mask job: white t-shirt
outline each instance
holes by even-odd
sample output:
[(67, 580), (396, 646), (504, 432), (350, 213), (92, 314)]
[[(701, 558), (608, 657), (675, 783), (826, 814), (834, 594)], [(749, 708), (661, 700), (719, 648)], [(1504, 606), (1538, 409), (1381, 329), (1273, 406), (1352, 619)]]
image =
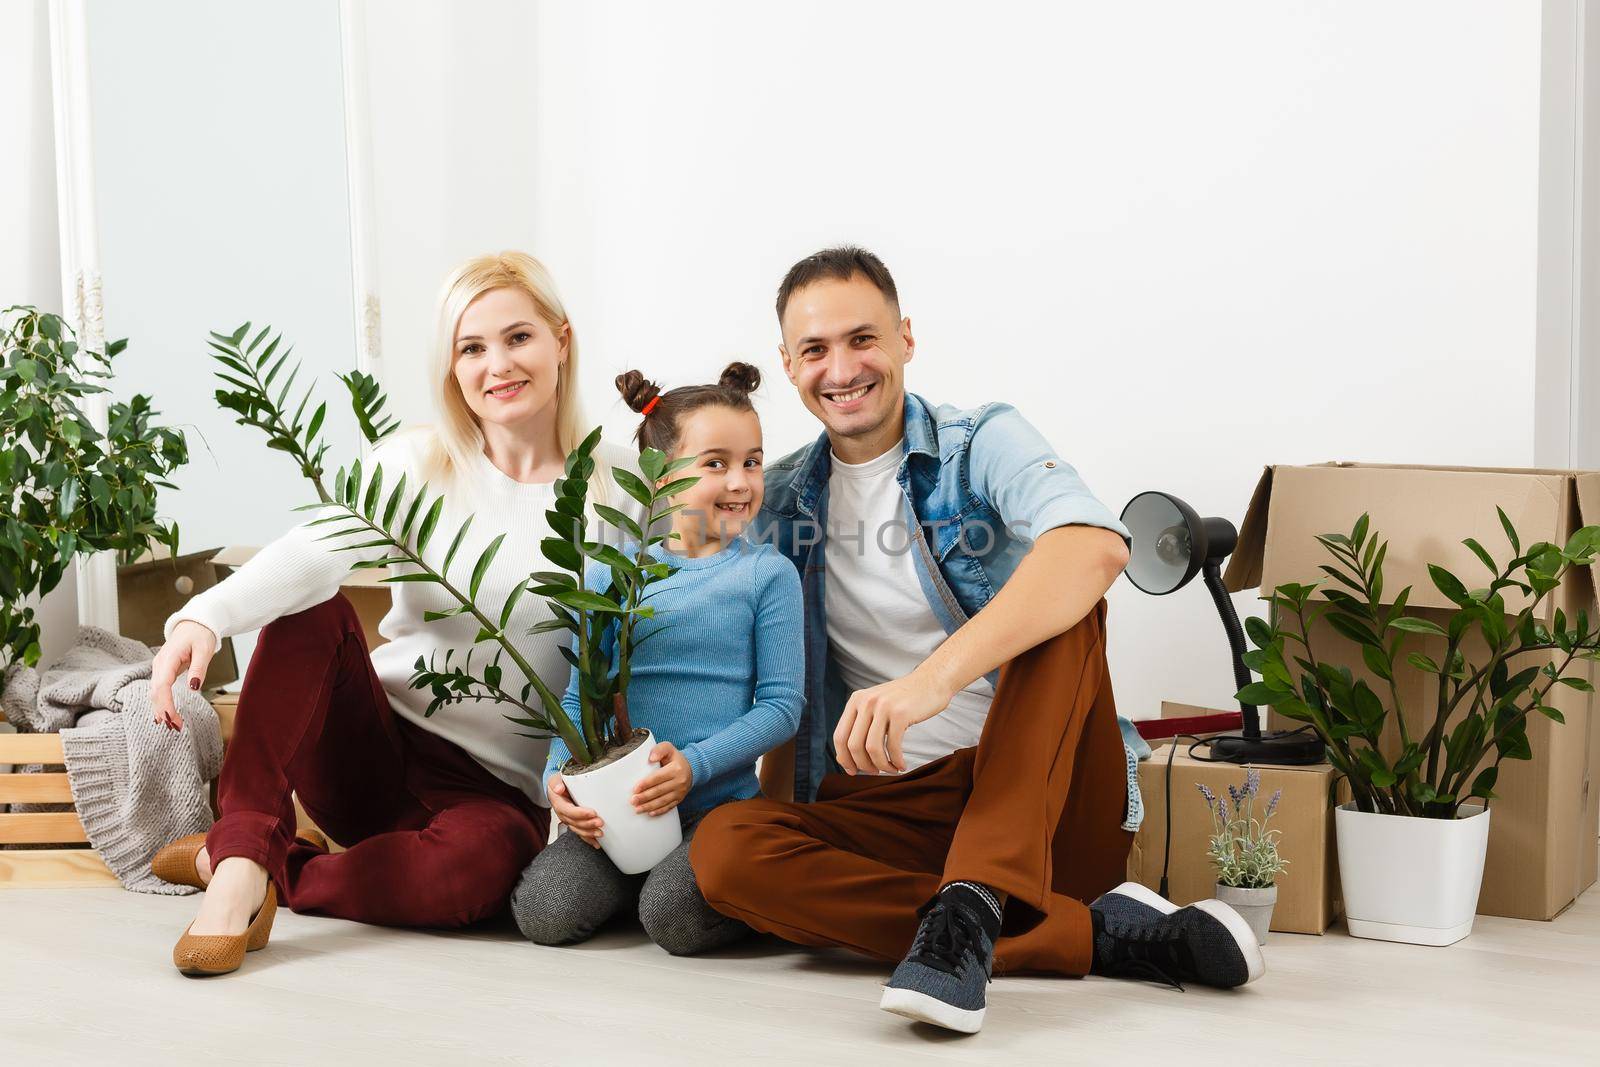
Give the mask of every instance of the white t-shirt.
[[(922, 536), (911, 519), (909, 505), (895, 477), (904, 452), (898, 444), (883, 455), (861, 464), (847, 464), (832, 456), (825, 538), (825, 606), (830, 652), (850, 693), (908, 675), (930, 656), (948, 636), (928, 604), (915, 568), (916, 538)], [(908, 729), (901, 743), (907, 771), (978, 742), (995, 690), (982, 676), (960, 692), (943, 712)]]

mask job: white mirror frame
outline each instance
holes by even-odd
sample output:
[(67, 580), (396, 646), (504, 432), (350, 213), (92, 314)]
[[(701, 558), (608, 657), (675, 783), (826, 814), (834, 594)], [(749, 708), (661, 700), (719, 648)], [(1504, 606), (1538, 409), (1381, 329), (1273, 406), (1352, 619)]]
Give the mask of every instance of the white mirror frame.
[[(63, 309), (84, 348), (103, 348), (105, 342), (98, 231), (95, 197), (91, 101), (87, 52), (85, 0), (50, 0), (50, 28), (55, 145)], [(114, 553), (102, 552), (77, 560), (78, 619), (81, 625), (93, 625), (118, 633), (117, 573)], [(104, 393), (84, 398), (83, 410), (101, 432), (107, 430), (108, 401)]]

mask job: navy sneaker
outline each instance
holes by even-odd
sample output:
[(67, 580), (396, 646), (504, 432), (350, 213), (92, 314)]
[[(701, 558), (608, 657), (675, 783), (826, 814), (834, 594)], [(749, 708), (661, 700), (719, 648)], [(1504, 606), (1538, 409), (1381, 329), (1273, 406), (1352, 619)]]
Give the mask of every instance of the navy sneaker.
[(1151, 889), (1137, 882), (1127, 881), (1099, 897), (1090, 905), (1091, 909), (1099, 911), (1106, 920), (1119, 922), (1153, 921), (1177, 911), (1178, 907)]
[(1091, 973), (1109, 977), (1146, 978), (1182, 989), (1185, 981), (1220, 988), (1234, 988), (1260, 978), (1265, 970), (1265, 958), (1248, 923), (1228, 905), (1213, 899), (1165, 912), (1148, 900), (1140, 901), (1113, 891), (1120, 898), (1102, 908), (1102, 898), (1091, 907), (1095, 952)]
[(937, 898), (922, 910), (922, 921), (909, 952), (888, 981), (881, 998), (880, 1009), (962, 1033), (976, 1033), (981, 1027), (986, 1009), (986, 987), (992, 971), (994, 945), (977, 914), (961, 903)]

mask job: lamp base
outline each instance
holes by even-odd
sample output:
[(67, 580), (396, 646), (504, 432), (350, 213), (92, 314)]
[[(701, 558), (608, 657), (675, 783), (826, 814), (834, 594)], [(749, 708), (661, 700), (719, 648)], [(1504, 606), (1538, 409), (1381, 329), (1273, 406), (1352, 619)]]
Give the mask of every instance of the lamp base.
[(1308, 765), (1322, 762), (1326, 756), (1322, 741), (1313, 735), (1299, 731), (1277, 732), (1265, 732), (1253, 737), (1239, 734), (1220, 735), (1211, 739), (1209, 750), (1210, 757), (1215, 760), (1242, 764), (1250, 763), (1272, 765)]

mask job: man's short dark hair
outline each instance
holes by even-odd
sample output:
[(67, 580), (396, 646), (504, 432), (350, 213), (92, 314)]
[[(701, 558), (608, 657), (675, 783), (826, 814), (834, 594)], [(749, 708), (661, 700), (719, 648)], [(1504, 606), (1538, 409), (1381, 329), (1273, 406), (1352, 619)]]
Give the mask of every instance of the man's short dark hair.
[(788, 304), (795, 292), (819, 281), (826, 280), (848, 281), (858, 275), (863, 276), (879, 290), (898, 314), (899, 306), (896, 285), (888, 269), (875, 254), (859, 246), (845, 245), (825, 249), (804, 258), (790, 268), (779, 287), (776, 304), (780, 326)]

